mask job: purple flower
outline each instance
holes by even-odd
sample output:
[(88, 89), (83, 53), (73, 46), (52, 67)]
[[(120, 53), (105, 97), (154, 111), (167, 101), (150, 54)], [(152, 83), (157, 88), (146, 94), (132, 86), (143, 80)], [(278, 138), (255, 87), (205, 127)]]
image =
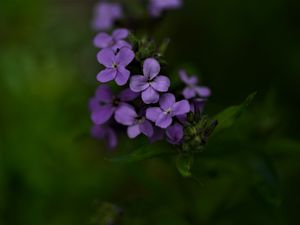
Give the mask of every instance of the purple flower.
[(179, 73), (181, 80), (188, 86), (183, 90), (183, 94), (186, 99), (190, 99), (196, 97), (197, 95), (200, 97), (206, 98), (210, 96), (211, 94), (211, 90), (207, 87), (201, 86), (197, 86), (198, 82), (198, 78), (195, 76), (188, 77), (186, 71), (182, 70), (180, 70)]
[(106, 123), (121, 106), (127, 104), (126, 102), (128, 102), (134, 100), (137, 96), (137, 94), (128, 89), (123, 90), (118, 96), (114, 97), (112, 92), (109, 86), (105, 85), (101, 85), (97, 88), (95, 96), (91, 99), (89, 103), (89, 107), (91, 112), (91, 120), (92, 120), (94, 124), (99, 125)]
[(97, 76), (97, 80), (100, 82), (108, 82), (112, 80), (115, 80), (118, 85), (122, 86), (126, 84), (128, 80), (130, 75), (130, 71), (128, 71), (125, 67), (133, 60), (135, 56), (133, 51), (129, 48), (123, 47), (115, 54), (115, 52), (111, 49), (107, 48), (102, 50), (98, 53), (97, 58), (100, 63), (106, 67), (106, 69), (102, 70)]
[(182, 5), (182, 0), (150, 0), (149, 11), (152, 16), (156, 17), (161, 15), (162, 11), (166, 10), (177, 9), (181, 7)]
[(148, 108), (146, 112), (146, 118), (150, 120), (151, 121), (155, 122), (155, 125), (161, 128), (165, 128), (169, 127), (172, 123), (173, 120), (172, 117), (182, 115), (188, 113), (190, 110), (190, 106), (187, 100), (182, 100), (178, 102), (176, 102), (175, 97), (173, 94), (167, 93), (161, 96), (160, 101), (159, 100), (160, 107), (156, 107)]
[(207, 100), (208, 99), (199, 98), (195, 98), (191, 100), (190, 104), (191, 108), (191, 112), (196, 113), (202, 113), (206, 102)]
[(158, 61), (153, 58), (149, 58), (144, 61), (143, 68), (143, 74), (145, 75), (140, 75), (132, 76), (131, 80), (130, 81), (130, 87), (132, 91), (137, 92), (142, 92), (142, 100), (147, 104), (155, 103), (159, 101), (159, 93), (157, 92), (167, 92), (169, 88), (170, 84), (170, 81), (168, 77), (160, 75), (158, 75), (160, 71), (160, 65)]
[(127, 131), (127, 133), (130, 138), (134, 138), (141, 134), (142, 133), (150, 138), (153, 134), (153, 128), (151, 123), (142, 115), (138, 115), (133, 107), (129, 105), (122, 105), (116, 113), (115, 118), (117, 122), (123, 125), (128, 126)]
[(168, 127), (166, 131), (167, 139), (169, 143), (174, 144), (180, 144), (184, 136), (184, 132), (183, 128), (180, 124), (176, 123), (173, 125)]
[(113, 31), (112, 35), (110, 35), (106, 33), (99, 33), (94, 39), (94, 45), (99, 48), (112, 48), (115, 52), (123, 47), (133, 48), (132, 47), (130, 44), (123, 40), (124, 39), (128, 37), (129, 33), (130, 32), (126, 29), (117, 29)]
[(94, 16), (92, 24), (93, 29), (96, 30), (107, 30), (111, 29), (115, 21), (122, 18), (123, 16), (123, 11), (121, 6), (119, 3), (115, 3), (99, 2), (95, 7)]
[(108, 126), (104, 125), (94, 125), (91, 129), (91, 136), (96, 139), (103, 139), (107, 141), (108, 146), (110, 149), (114, 149), (117, 145), (117, 136), (114, 130)]

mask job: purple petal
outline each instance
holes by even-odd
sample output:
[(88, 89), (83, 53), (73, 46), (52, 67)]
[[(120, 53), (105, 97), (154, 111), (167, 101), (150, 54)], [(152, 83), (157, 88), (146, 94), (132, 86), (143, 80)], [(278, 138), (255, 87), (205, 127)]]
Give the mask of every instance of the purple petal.
[(165, 94), (163, 94), (160, 99), (159, 103), (161, 108), (166, 111), (167, 110), (171, 108), (175, 102), (176, 100), (175, 101), (175, 96), (173, 94), (167, 93)]
[(117, 144), (117, 137), (116, 133), (112, 128), (108, 128), (107, 135), (108, 142), (108, 146), (111, 150), (112, 149), (116, 148)]
[(180, 70), (179, 73), (179, 75), (182, 81), (187, 85), (196, 85), (198, 82), (198, 78), (195, 76), (188, 77), (188, 75), (185, 70)]
[(134, 124), (135, 124), (135, 120), (137, 116), (135, 109), (131, 106), (127, 104), (122, 104), (116, 109), (115, 116), (115, 120), (119, 123), (123, 125), (130, 126)]
[(131, 63), (135, 56), (134, 52), (131, 49), (127, 48), (121, 48), (117, 55), (116, 56), (116, 60), (117, 64), (122, 66), (126, 66), (130, 63)]
[(101, 82), (105, 83), (115, 79), (117, 74), (117, 70), (113, 68), (107, 68), (109, 69), (105, 69), (100, 72), (97, 76), (97, 80), (100, 82)]
[(116, 57), (113, 50), (109, 48), (104, 48), (106, 49), (102, 49), (97, 55), (97, 58), (99, 62), (100, 63), (105, 66), (109, 68), (111, 68), (114, 63), (115, 63), (116, 59)]
[(186, 99), (190, 99), (196, 96), (196, 93), (195, 88), (191, 87), (186, 87), (183, 91), (183, 95)]
[(103, 124), (109, 120), (113, 114), (114, 112), (114, 107), (111, 105), (100, 106), (97, 110), (91, 112), (91, 118), (94, 124), (99, 125)]
[(107, 131), (106, 127), (99, 125), (95, 125), (91, 128), (90, 132), (92, 137), (96, 139), (101, 139), (105, 138), (105, 136), (107, 132)]
[(188, 101), (186, 100), (182, 100), (180, 101), (175, 103), (172, 108), (172, 115), (176, 115), (174, 116), (185, 114), (189, 112), (190, 112), (190, 105)]
[(109, 47), (113, 44), (113, 40), (111, 36), (106, 33), (100, 33), (94, 38), (94, 42), (93, 40), (95, 46), (99, 48), (105, 48)]
[(158, 61), (156, 59), (152, 58), (149, 58), (145, 60), (143, 66), (143, 71), (144, 75), (150, 77), (150, 79), (152, 79), (158, 75), (160, 71), (160, 65)]
[(126, 48), (124, 47), (131, 49), (132, 49), (132, 47), (128, 42), (121, 40), (119, 40), (119, 42), (118, 40), (112, 48), (114, 52), (116, 52), (122, 48)]
[(180, 144), (180, 143), (182, 140), (184, 136), (184, 132), (183, 127), (179, 124), (177, 123), (167, 128), (166, 132), (167, 138), (168, 136), (168, 141), (172, 144)]
[(170, 114), (161, 113), (157, 119), (155, 125), (159, 127), (164, 129), (171, 125), (172, 121), (172, 118)]
[(112, 34), (113, 37), (116, 41), (119, 40), (127, 38), (129, 34), (129, 31), (127, 29), (121, 28), (119, 29), (114, 30), (114, 32)]
[(151, 82), (151, 86), (156, 90), (160, 92), (164, 92), (168, 91), (168, 90), (170, 86), (170, 81), (168, 77), (164, 76), (158, 76)]
[(115, 80), (118, 85), (121, 86), (125, 85), (129, 79), (130, 73), (130, 71), (126, 69), (126, 68), (122, 66), (118, 66), (117, 74), (116, 75)]
[(91, 111), (96, 111), (99, 107), (99, 100), (95, 97), (91, 97), (93, 98), (90, 98), (88, 105), (90, 111), (93, 112)]
[(132, 76), (130, 82), (130, 89), (135, 92), (139, 92), (143, 91), (147, 88), (149, 87), (148, 78), (146, 76), (142, 76), (138, 75), (136, 76)]
[(123, 102), (127, 102), (135, 100), (139, 95), (140, 94), (133, 92), (130, 88), (126, 88), (128, 89), (123, 90), (119, 95), (121, 101)]
[(158, 107), (151, 107), (153, 108), (148, 108), (146, 111), (146, 118), (151, 121), (154, 122), (156, 122), (157, 118), (158, 120), (159, 115), (163, 113), (163, 111)]
[(107, 103), (111, 103), (113, 98), (113, 94), (109, 86), (108, 86), (104, 84), (100, 85), (96, 90), (95, 97), (102, 102)]
[(191, 105), (190, 103), (191, 108), (191, 112), (196, 113), (194, 112), (199, 112), (201, 113), (203, 111), (205, 104), (207, 100), (205, 99), (199, 99), (201, 98), (192, 100)]
[(140, 131), (145, 135), (149, 137), (151, 137), (153, 134), (153, 128), (151, 123), (147, 120), (146, 119), (143, 123), (139, 124), (140, 128)]
[(211, 91), (208, 87), (200, 86), (201, 87), (196, 87), (196, 89), (195, 89), (199, 96), (202, 97), (209, 97), (211, 95)]
[(139, 124), (134, 124), (136, 125), (130, 126), (127, 128), (127, 133), (130, 139), (131, 137), (132, 139), (138, 136), (141, 132)]
[(150, 86), (142, 92), (142, 99), (144, 103), (148, 104), (157, 103), (159, 100), (159, 94)]

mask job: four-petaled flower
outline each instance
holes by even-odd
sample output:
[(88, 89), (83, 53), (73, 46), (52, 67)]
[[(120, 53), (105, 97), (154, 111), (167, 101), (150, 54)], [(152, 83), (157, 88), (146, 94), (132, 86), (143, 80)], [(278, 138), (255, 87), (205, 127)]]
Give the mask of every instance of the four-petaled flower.
[(110, 35), (106, 33), (103, 32), (98, 34), (94, 39), (94, 45), (99, 48), (103, 49), (104, 48), (112, 48), (115, 52), (123, 47), (133, 48), (132, 47), (128, 42), (122, 40), (128, 37), (129, 33), (130, 32), (126, 29), (117, 29), (113, 31), (112, 35)]
[(91, 136), (96, 139), (99, 139), (107, 141), (107, 146), (108, 144), (109, 149), (114, 149), (117, 145), (117, 136), (115, 131), (110, 127), (106, 125), (94, 125), (91, 129)]
[(123, 90), (119, 95), (115, 97), (112, 92), (109, 86), (105, 85), (102, 85), (97, 88), (95, 96), (91, 99), (89, 103), (89, 107), (91, 112), (91, 120), (92, 120), (94, 124), (99, 125), (106, 123), (120, 107), (127, 104), (126, 102), (128, 102), (134, 100), (137, 96), (137, 94), (128, 89)]
[(183, 115), (189, 112), (190, 110), (190, 106), (188, 101), (186, 100), (182, 100), (178, 102), (177, 103), (175, 97), (173, 94), (167, 93), (162, 95), (159, 101), (159, 103), (160, 107), (156, 107), (148, 108), (146, 112), (146, 118), (147, 118), (151, 121), (155, 122), (155, 125), (162, 128), (166, 128), (170, 126), (171, 125), (173, 120), (172, 118), (175, 116)]
[(130, 138), (134, 138), (141, 134), (142, 133), (150, 138), (153, 134), (153, 128), (151, 123), (146, 119), (144, 115), (138, 115), (133, 107), (129, 105), (122, 105), (116, 113), (115, 118), (117, 122), (123, 125), (128, 126), (127, 131), (127, 133)]
[(128, 80), (130, 75), (130, 71), (125, 68), (134, 58), (135, 56), (134, 52), (130, 49), (126, 47), (122, 47), (116, 54), (113, 50), (109, 48), (102, 49), (97, 55), (97, 58), (100, 63), (106, 67), (106, 69), (102, 70), (97, 76), (97, 80), (100, 82), (107, 82), (113, 80), (119, 85), (122, 86), (126, 84)]
[(188, 86), (183, 90), (183, 94), (186, 99), (190, 99), (196, 97), (197, 95), (200, 97), (206, 98), (210, 96), (211, 94), (211, 90), (207, 87), (201, 86), (197, 86), (198, 82), (198, 78), (195, 76), (188, 77), (186, 71), (182, 70), (180, 70), (179, 73), (181, 80)]
[(175, 125), (170, 126), (166, 129), (166, 133), (168, 142), (172, 144), (180, 144), (184, 136), (184, 132), (183, 127), (178, 123), (173, 124)]
[(98, 3), (95, 7), (94, 16), (92, 23), (92, 26), (94, 30), (107, 30), (111, 29), (115, 21), (122, 18), (123, 17), (123, 13), (122, 6), (118, 3), (114, 3), (100, 2), (102, 3)]
[(132, 91), (137, 92), (142, 92), (142, 100), (147, 104), (155, 103), (159, 101), (159, 93), (157, 92), (167, 92), (169, 88), (170, 84), (170, 81), (168, 77), (160, 75), (158, 75), (160, 71), (160, 65), (158, 61), (153, 58), (149, 58), (144, 61), (143, 68), (143, 74), (145, 75), (136, 75), (131, 77), (130, 83), (130, 87)]

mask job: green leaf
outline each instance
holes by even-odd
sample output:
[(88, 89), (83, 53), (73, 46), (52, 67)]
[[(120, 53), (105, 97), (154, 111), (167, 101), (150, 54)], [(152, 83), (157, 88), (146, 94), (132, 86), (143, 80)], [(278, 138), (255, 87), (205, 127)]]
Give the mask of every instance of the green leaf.
[(193, 154), (181, 154), (177, 159), (176, 163), (177, 167), (178, 170), (180, 174), (184, 177), (190, 177), (192, 176), (191, 169), (194, 161), (194, 157)]
[(214, 135), (232, 126), (236, 121), (242, 114), (250, 104), (253, 100), (257, 92), (253, 92), (255, 93), (250, 94), (245, 101), (241, 105), (235, 106), (230, 107), (226, 109), (216, 116), (213, 118), (218, 121), (218, 125), (215, 130), (213, 134)]
[(168, 146), (162, 143), (159, 143), (155, 144), (151, 144), (144, 147), (142, 147), (126, 155), (114, 157), (112, 158), (107, 158), (105, 159), (111, 162), (118, 162), (129, 163), (136, 162), (156, 157), (163, 155), (172, 155), (177, 153), (177, 152), (171, 149), (169, 145)]

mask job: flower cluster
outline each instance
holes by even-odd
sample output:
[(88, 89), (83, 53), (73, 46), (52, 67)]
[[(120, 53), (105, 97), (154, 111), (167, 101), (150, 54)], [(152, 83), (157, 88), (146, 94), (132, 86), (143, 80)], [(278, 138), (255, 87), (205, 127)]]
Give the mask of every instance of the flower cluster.
[[(115, 29), (110, 36), (108, 33), (101, 33), (96, 36), (94, 40), (95, 46), (100, 49), (97, 55), (97, 60), (104, 67), (97, 76), (97, 80), (101, 83), (97, 89), (94, 97), (90, 99), (89, 107), (91, 112), (91, 119), (94, 124), (91, 132), (93, 137), (100, 139), (106, 139), (110, 148), (116, 147), (117, 143), (117, 131), (127, 130), (127, 134), (129, 138), (135, 138), (140, 135), (145, 135), (151, 141), (161, 140), (165, 138), (169, 143), (177, 145), (181, 144), (184, 137), (184, 127), (188, 125), (187, 117), (189, 113), (201, 112), (206, 99), (210, 96), (210, 90), (206, 87), (198, 86), (198, 81), (196, 76), (189, 77), (184, 70), (179, 71), (179, 75), (181, 79), (186, 86), (182, 92), (182, 99), (177, 101), (174, 94), (170, 92), (171, 82), (169, 76), (161, 74), (161, 66), (158, 59), (153, 56), (147, 57), (141, 61), (136, 59), (136, 49), (126, 39), (130, 32), (126, 29)], [(114, 82), (118, 87), (119, 92), (115, 94), (107, 83)]]

